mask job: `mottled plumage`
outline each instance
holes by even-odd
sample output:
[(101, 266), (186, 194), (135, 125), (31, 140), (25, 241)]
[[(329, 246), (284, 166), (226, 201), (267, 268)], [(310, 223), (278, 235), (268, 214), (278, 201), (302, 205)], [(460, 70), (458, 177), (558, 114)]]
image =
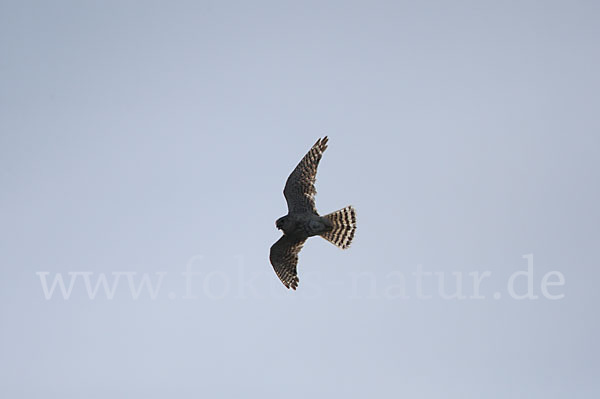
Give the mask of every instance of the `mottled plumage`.
[(350, 246), (356, 230), (356, 217), (354, 208), (350, 206), (324, 216), (319, 216), (315, 206), (314, 197), (316, 193), (315, 184), (317, 168), (328, 143), (328, 137), (318, 140), (302, 159), (286, 181), (284, 192), (288, 207), (288, 214), (276, 220), (276, 227), (282, 230), (284, 234), (270, 249), (270, 260), (278, 277), (287, 288), (296, 289), (299, 281), (297, 274), (298, 255), (308, 237), (319, 235), (344, 250)]

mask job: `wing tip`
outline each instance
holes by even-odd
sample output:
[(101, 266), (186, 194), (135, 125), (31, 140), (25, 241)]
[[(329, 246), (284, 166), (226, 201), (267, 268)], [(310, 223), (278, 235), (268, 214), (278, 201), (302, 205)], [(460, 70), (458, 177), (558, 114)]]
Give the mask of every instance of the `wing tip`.
[(298, 286), (299, 280), (296, 276), (295, 278), (288, 282), (287, 282), (280, 278), (280, 279), (285, 287), (288, 289), (296, 290)]
[(321, 152), (325, 151), (327, 149), (328, 139), (329, 141), (328, 136), (324, 136), (323, 138), (319, 138), (316, 142), (313, 147), (315, 147), (319, 148)]

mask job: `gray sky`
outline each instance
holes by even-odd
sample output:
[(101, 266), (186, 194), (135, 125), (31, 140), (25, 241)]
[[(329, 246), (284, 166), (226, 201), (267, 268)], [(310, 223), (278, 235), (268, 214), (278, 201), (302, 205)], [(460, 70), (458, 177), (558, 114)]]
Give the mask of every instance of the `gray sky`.
[[(200, 397), (277, 397), (538, 398), (596, 398), (600, 392), (597, 304), (600, 181), (600, 104), (599, 3), (591, 1), (507, 2), (164, 2), (0, 1), (0, 320), (0, 396), (13, 398)], [(287, 212), (282, 192), (286, 177), (317, 138), (326, 135), (331, 139), (319, 169), (317, 207), (323, 214), (353, 203), (358, 212), (358, 231), (351, 250), (340, 251), (321, 238), (310, 238), (300, 256), (298, 292), (286, 291), (268, 263), (268, 249), (280, 236), (273, 222)], [(539, 299), (514, 299), (506, 284), (512, 274), (528, 268), (527, 254), (533, 254), (532, 294)], [(443, 299), (435, 275), (421, 281), (429, 300), (418, 297), (417, 270), (443, 273), (447, 292), (457, 291), (453, 273), (461, 273), (465, 299)], [(102, 290), (91, 300), (83, 282), (105, 275), (110, 281), (122, 271), (112, 300)], [(76, 271), (72, 293), (65, 299), (57, 291), (47, 300), (41, 282), (61, 274), (67, 283)], [(154, 284), (163, 276), (154, 298), (144, 289), (135, 300), (127, 283), (147, 274)], [(564, 276), (564, 283), (547, 289), (563, 299), (549, 300), (540, 289), (544, 276), (554, 270)], [(470, 272), (489, 273), (475, 296)], [(520, 275), (512, 288), (521, 295), (527, 290), (526, 276)], [(185, 280), (186, 263), (195, 275)]]

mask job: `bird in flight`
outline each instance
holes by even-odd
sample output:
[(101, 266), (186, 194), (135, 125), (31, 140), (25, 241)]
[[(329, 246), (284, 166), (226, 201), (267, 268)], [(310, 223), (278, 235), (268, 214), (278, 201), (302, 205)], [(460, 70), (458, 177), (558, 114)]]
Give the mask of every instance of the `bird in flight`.
[(278, 277), (287, 288), (297, 289), (299, 280), (297, 273), (298, 254), (309, 237), (318, 235), (342, 249), (346, 249), (350, 246), (356, 230), (356, 216), (354, 207), (349, 206), (321, 217), (316, 210), (314, 198), (316, 193), (315, 184), (317, 168), (323, 154), (327, 147), (328, 136), (317, 141), (299, 163), (287, 179), (283, 192), (288, 206), (288, 214), (276, 220), (276, 227), (283, 231), (283, 235), (270, 249), (270, 261)]

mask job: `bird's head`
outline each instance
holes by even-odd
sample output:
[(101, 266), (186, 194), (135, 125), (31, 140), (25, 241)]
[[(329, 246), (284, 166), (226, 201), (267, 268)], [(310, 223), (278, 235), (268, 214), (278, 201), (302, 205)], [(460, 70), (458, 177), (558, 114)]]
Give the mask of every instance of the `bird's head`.
[(276, 223), (276, 227), (281, 230), (283, 230), (286, 225), (288, 220), (288, 216), (287, 215), (277, 219)]

